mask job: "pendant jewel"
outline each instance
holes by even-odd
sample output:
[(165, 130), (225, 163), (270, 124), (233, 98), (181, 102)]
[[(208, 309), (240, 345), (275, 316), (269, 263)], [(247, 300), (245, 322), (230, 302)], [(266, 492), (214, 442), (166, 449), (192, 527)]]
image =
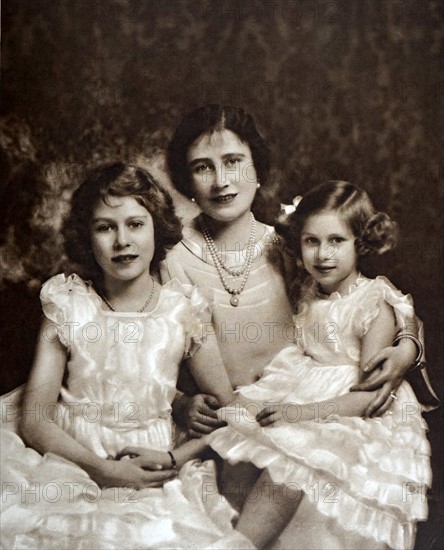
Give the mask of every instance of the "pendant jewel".
[[(246, 259), (245, 263), (242, 267), (235, 269), (229, 267), (225, 264), (209, 231), (202, 217), (198, 218), (205, 241), (222, 284), (225, 290), (232, 295), (230, 299), (230, 304), (234, 307), (239, 306), (239, 295), (244, 289), (248, 279), (251, 270), (255, 248), (256, 222), (254, 216), (250, 211), (251, 221), (251, 225), (250, 234), (246, 249)], [(232, 288), (227, 282), (224, 271), (233, 277), (238, 277), (243, 276), (241, 283), (239, 288)]]

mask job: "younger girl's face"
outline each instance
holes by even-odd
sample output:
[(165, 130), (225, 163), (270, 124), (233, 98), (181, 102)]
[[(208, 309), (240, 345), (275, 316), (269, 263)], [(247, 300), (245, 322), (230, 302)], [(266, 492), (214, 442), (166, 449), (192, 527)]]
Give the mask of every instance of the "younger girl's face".
[(302, 260), (307, 271), (319, 284), (324, 292), (328, 293), (337, 292), (343, 294), (347, 293), (351, 284), (355, 283), (358, 275), (357, 265), (358, 261), (358, 256), (355, 249), (355, 236), (339, 214), (333, 211), (327, 211), (310, 216), (307, 220), (301, 233), (301, 244)]
[(239, 218), (250, 210), (257, 188), (257, 177), (249, 145), (241, 141), (238, 135), (226, 129), (209, 134), (202, 134), (189, 148), (187, 158), (195, 200), (206, 215), (220, 222), (230, 222)]
[(153, 219), (147, 209), (143, 206), (132, 196), (121, 197), (107, 196), (107, 205), (101, 200), (93, 211), (90, 227), (91, 242), (94, 255), (96, 260), (103, 272), (105, 279), (111, 282), (112, 280), (129, 281), (149, 275), (149, 271), (155, 248)]

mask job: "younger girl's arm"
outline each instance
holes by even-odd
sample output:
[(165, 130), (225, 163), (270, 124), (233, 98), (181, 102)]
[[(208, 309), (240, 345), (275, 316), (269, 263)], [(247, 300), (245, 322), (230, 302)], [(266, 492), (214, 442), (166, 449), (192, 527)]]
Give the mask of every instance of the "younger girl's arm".
[[(373, 356), (369, 356), (368, 360), (363, 367), (364, 372), (370, 374), (363, 382), (351, 388), (351, 391), (367, 391), (378, 390), (373, 401), (369, 405), (366, 411), (366, 416), (378, 416), (382, 414), (387, 410), (391, 403), (391, 393), (395, 392), (414, 363), (417, 358), (420, 351), (415, 344), (412, 339), (407, 336), (400, 339), (398, 345), (394, 346), (391, 343), (386, 347), (377, 351)], [(420, 338), (420, 322), (416, 316), (397, 333), (401, 336), (406, 332), (417, 338)]]
[[(257, 421), (263, 426), (271, 425), (279, 420), (288, 422), (309, 421), (318, 421), (337, 416), (364, 416), (368, 407), (376, 395), (377, 391), (357, 391), (319, 402), (301, 405), (296, 403), (265, 407), (256, 417)], [(394, 314), (392, 309), (386, 302), (382, 302), (378, 316), (372, 323), (363, 338), (361, 350), (361, 367), (376, 353), (383, 347), (391, 343), (396, 332), (396, 323)]]
[(173, 476), (175, 472), (149, 472), (131, 463), (119, 463), (104, 459), (100, 457), (79, 443), (54, 422), (54, 417), (57, 413), (57, 404), (67, 360), (67, 351), (58, 338), (56, 332), (54, 324), (45, 318), (42, 324), (38, 340), (34, 362), (25, 391), (22, 407), (21, 431), (26, 443), (42, 454), (52, 452), (74, 462), (82, 468), (102, 486), (132, 486), (138, 488), (149, 486)]

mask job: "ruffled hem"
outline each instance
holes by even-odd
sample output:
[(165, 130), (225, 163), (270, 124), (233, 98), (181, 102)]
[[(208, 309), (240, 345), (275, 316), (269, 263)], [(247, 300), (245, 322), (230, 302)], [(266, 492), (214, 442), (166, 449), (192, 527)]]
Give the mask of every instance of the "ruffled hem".
[[(364, 419), (357, 417), (337, 417), (329, 422), (295, 422), (290, 413), (286, 423), (278, 423), (271, 427), (263, 428), (256, 422), (250, 410), (233, 407), (225, 409), (224, 419), (229, 425), (209, 435), (209, 445), (230, 463), (251, 462), (261, 469), (268, 468), (273, 481), (304, 492), (322, 514), (336, 520), (345, 531), (354, 531), (395, 548), (407, 548), (413, 544), (416, 522), (427, 520), (426, 492), (431, 483), (430, 446), (425, 436), (426, 425), (420, 414), (419, 406), (408, 409), (411, 413), (406, 421), (403, 403), (416, 403), (409, 385), (404, 382), (398, 390), (398, 399), (382, 418)], [(338, 493), (337, 502), (333, 497)], [(309, 387), (312, 381), (308, 376)]]
[(100, 489), (82, 469), (70, 462), (49, 453), (43, 457), (31, 449), (25, 447), (21, 439), (12, 432), (2, 431), (2, 486), (4, 490), (2, 501), (2, 543), (5, 548), (48, 548), (53, 549), (126, 548), (191, 548), (195, 549), (209, 547), (228, 536), (238, 543), (238, 548), (252, 548), (242, 536), (233, 531), (232, 523), (237, 514), (217, 491), (216, 469), (213, 461), (201, 462), (197, 460), (186, 463), (179, 473), (179, 478), (166, 483), (163, 488), (153, 488), (137, 491), (125, 488)]
[[(262, 469), (267, 469), (274, 482), (286, 485), (288, 490), (303, 491), (308, 499), (316, 506), (320, 513), (335, 520), (346, 531), (354, 531), (362, 536), (372, 538), (393, 548), (413, 548), (416, 522), (427, 520), (426, 490), (430, 477), (428, 456), (419, 457), (416, 480), (414, 481), (400, 475), (395, 470), (383, 475), (384, 482), (368, 479), (368, 473), (365, 469), (352, 471), (348, 466), (341, 463), (335, 454), (318, 448), (308, 457), (287, 456), (288, 450), (278, 448), (265, 436), (252, 437), (253, 429), (248, 425), (249, 437), (246, 437), (229, 426), (213, 433), (210, 437), (210, 444), (212, 448), (231, 463), (247, 461)], [(288, 432), (279, 439), (287, 442), (291, 439), (302, 448), (313, 443)], [(316, 468), (311, 463), (314, 456), (318, 457)], [(389, 480), (393, 475), (395, 480)], [(319, 436), (314, 438), (317, 442)]]

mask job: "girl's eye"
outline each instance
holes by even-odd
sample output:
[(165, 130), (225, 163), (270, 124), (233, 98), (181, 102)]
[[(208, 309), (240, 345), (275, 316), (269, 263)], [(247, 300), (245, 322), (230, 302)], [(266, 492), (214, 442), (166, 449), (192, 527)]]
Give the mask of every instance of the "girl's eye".
[(96, 229), (97, 232), (106, 232), (110, 230), (111, 229), (111, 225), (107, 224), (105, 224), (98, 226)]
[(312, 246), (317, 244), (318, 242), (318, 240), (314, 237), (306, 237), (303, 241), (304, 244), (308, 245), (312, 245)]
[(331, 240), (331, 242), (335, 244), (339, 244), (345, 241), (346, 240), (342, 237), (333, 237)]

